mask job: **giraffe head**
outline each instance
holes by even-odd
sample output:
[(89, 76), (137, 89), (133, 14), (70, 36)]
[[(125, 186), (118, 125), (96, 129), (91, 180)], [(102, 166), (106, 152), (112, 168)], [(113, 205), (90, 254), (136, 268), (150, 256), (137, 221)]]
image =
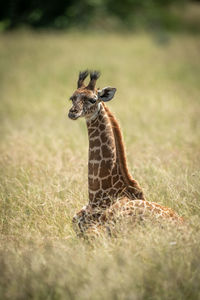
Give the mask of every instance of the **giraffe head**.
[[(77, 88), (70, 98), (72, 102), (72, 106), (69, 111), (68, 115), (70, 119), (75, 120), (79, 118), (80, 117), (91, 118), (98, 113), (100, 106), (100, 102), (102, 101), (106, 102), (111, 100), (113, 98), (116, 91), (116, 88), (106, 87), (100, 90), (95, 87), (97, 79), (100, 77), (100, 73), (97, 71), (93, 71), (89, 72), (86, 70), (87, 71), (80, 72), (79, 75), (77, 84)], [(90, 80), (88, 85), (86, 86), (84, 83), (84, 81), (89, 74), (90, 72)]]

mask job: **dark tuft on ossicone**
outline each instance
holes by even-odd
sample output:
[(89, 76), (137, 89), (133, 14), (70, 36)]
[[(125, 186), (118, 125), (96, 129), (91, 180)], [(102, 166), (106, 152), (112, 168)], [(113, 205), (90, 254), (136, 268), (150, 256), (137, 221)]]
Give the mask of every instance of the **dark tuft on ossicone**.
[(88, 70), (83, 70), (85, 71), (80, 71), (79, 73), (78, 82), (77, 86), (78, 84), (78, 88), (80, 88), (83, 84), (84, 81), (87, 76), (88, 76), (89, 72)]
[(100, 77), (101, 73), (98, 71), (90, 71), (90, 76), (91, 80), (96, 80)]
[(80, 71), (79, 74), (79, 79), (82, 80), (86, 80), (84, 79), (88, 76), (89, 72), (88, 70), (83, 70), (85, 71)]
[(100, 72), (98, 71), (90, 71), (90, 81), (87, 87), (87, 89), (94, 90), (95, 88), (96, 82), (97, 80), (100, 76)]

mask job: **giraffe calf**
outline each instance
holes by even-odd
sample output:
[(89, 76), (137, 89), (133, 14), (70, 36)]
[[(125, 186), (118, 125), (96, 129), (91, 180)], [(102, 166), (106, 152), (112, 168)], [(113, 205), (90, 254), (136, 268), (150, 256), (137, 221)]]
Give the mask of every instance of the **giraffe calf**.
[(88, 177), (88, 196), (89, 200), (88, 205), (82, 208), (73, 218), (73, 225), (76, 231), (82, 234), (86, 232), (97, 232), (101, 229), (110, 228), (121, 219), (131, 219), (132, 223), (151, 218), (156, 219), (168, 219), (180, 223), (184, 220), (180, 217), (171, 209), (152, 202), (146, 201), (143, 191), (139, 184), (131, 175), (128, 170), (125, 149), (120, 128), (118, 122), (108, 108), (105, 103), (113, 99), (117, 88), (107, 87), (100, 89), (96, 89), (95, 84), (101, 73), (96, 71), (90, 72), (90, 80), (87, 86), (84, 82), (89, 73), (87, 70), (79, 73), (77, 88), (69, 99), (73, 102), (68, 114), (70, 119), (75, 120), (81, 117), (85, 117), (88, 132), (89, 144)]

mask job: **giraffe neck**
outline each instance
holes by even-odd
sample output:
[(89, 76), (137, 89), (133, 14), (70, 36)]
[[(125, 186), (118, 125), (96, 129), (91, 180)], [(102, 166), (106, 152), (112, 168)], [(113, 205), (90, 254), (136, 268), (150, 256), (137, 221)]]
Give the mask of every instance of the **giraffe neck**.
[(89, 150), (88, 173), (88, 180), (89, 202), (91, 206), (105, 208), (109, 206), (118, 197), (125, 195), (132, 199), (139, 198), (143, 198), (142, 192), (136, 181), (132, 179), (128, 172), (122, 139), (119, 127), (115, 119), (105, 105), (101, 103), (98, 113), (94, 118), (87, 120), (87, 124), (89, 140)]

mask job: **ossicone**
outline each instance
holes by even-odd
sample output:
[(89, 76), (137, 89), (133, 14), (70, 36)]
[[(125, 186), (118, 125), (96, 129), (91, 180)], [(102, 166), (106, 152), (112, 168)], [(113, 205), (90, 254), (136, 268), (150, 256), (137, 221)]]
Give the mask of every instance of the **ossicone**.
[(97, 80), (100, 76), (100, 72), (98, 71), (90, 71), (90, 81), (87, 87), (87, 89), (94, 90), (95, 88), (96, 82)]
[(79, 74), (77, 85), (78, 88), (82, 87), (84, 85), (84, 81), (88, 75), (89, 73), (89, 71), (87, 70), (83, 70), (85, 71), (80, 71)]

